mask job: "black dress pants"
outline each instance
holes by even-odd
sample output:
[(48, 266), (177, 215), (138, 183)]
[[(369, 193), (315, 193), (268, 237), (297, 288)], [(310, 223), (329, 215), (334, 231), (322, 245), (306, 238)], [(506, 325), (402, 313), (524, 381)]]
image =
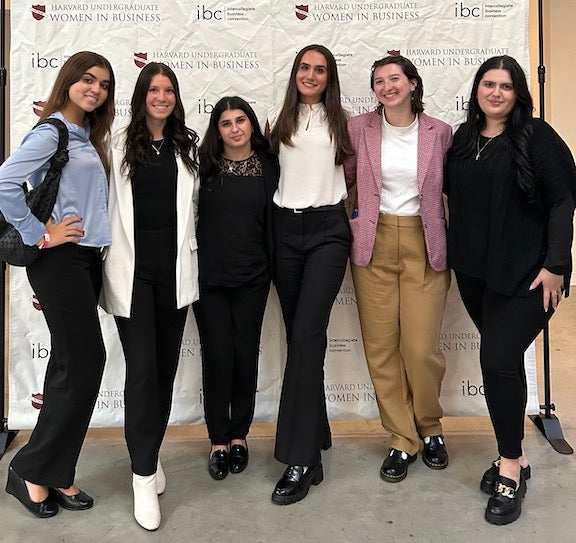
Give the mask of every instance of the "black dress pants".
[(298, 213), (282, 208), (274, 207), (275, 265), (275, 282), (282, 310), (287, 336), (287, 358), (278, 415), (275, 454), (277, 460), (290, 465), (315, 465), (321, 460), (321, 450), (331, 447), (331, 436), (326, 407), (324, 388), (324, 361), (327, 342), (327, 331), (332, 306), (340, 288), (345, 273), (350, 246), (350, 231), (347, 217), (342, 205), (338, 205), (327, 211), (309, 211)]
[(524, 353), (540, 332), (553, 313), (552, 309), (544, 312), (542, 286), (524, 296), (506, 296), (493, 291), (481, 280), (456, 272), (457, 283), (464, 305), (481, 335), (480, 358), (486, 401), (498, 444), (498, 451), (501, 456), (513, 459), (522, 456), (522, 442), (524, 435), (525, 410), (527, 399), (527, 389), (524, 365)]
[(75, 244), (67, 244), (44, 250), (39, 260), (27, 268), (28, 278), (42, 308), (51, 336), (51, 351), (46, 372), (43, 390), (43, 404), (35, 427), (28, 443), (13, 457), (12, 464), (15, 471), (25, 479), (33, 483), (53, 487), (67, 488), (74, 483), (76, 465), (92, 414), (101, 382), (105, 360), (105, 350), (97, 310), (97, 305), (101, 284), (101, 257), (99, 249), (81, 247)]
[(260, 336), (270, 283), (269, 279), (258, 278), (250, 283), (236, 287), (201, 287), (200, 298), (193, 306), (200, 335), (202, 354), (204, 410), (209, 437), (212, 445), (224, 445), (235, 439), (245, 439), (253, 419), (257, 381)]
[(156, 473), (159, 450), (167, 427), (171, 408), (173, 387), (179, 360), (182, 339), (188, 308), (176, 309), (175, 252), (174, 233), (172, 229), (154, 231), (136, 230), (136, 259), (131, 318), (115, 318), (126, 361), (125, 402), (125, 435), (131, 459), (133, 473), (144, 476)]

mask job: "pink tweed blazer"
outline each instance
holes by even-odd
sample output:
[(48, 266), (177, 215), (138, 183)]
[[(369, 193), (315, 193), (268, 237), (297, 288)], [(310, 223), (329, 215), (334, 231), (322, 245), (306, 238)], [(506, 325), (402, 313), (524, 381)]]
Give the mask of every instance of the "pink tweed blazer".
[[(344, 166), (347, 185), (351, 187), (356, 184), (357, 193), (356, 206), (358, 210), (358, 216), (349, 220), (352, 233), (351, 262), (360, 266), (368, 265), (372, 257), (378, 221), (382, 180), (381, 155), (382, 116), (375, 111), (351, 118), (348, 123), (348, 131), (356, 154), (346, 160)], [(447, 152), (452, 142), (452, 131), (450, 126), (442, 121), (421, 113), (419, 117), (417, 163), (417, 176), (420, 195), (420, 208), (429, 263), (434, 270), (441, 271), (446, 270), (446, 223), (442, 193), (444, 166)]]

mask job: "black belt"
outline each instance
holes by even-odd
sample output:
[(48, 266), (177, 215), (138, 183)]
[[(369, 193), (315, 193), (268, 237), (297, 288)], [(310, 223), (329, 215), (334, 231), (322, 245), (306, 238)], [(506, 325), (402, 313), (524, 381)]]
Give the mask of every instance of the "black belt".
[(281, 207), (276, 205), (275, 208), (281, 211), (298, 214), (314, 212), (321, 212), (340, 211), (343, 207), (343, 203), (339, 202), (338, 204), (313, 207), (312, 206), (305, 208), (291, 208)]

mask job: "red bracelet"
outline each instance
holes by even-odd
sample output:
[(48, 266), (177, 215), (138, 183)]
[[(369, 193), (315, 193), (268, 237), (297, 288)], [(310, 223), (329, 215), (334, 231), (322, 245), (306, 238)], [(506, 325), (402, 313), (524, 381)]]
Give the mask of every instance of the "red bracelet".
[(49, 246), (50, 240), (50, 235), (48, 231), (46, 229), (43, 235), (43, 241), (41, 245), (40, 244), (39, 249), (45, 249)]

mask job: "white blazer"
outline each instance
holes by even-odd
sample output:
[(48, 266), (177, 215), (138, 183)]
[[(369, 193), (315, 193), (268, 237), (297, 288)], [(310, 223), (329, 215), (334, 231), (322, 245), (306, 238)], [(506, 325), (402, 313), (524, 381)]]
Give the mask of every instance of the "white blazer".
[[(130, 179), (120, 171), (124, 153), (125, 131), (112, 138), (109, 202), (109, 212), (112, 236), (112, 244), (103, 251), (103, 282), (99, 305), (108, 313), (117, 316), (130, 318), (135, 266), (134, 217), (132, 189)], [(199, 185), (198, 177), (187, 169), (181, 158), (177, 156), (177, 187), (176, 202), (177, 224), (176, 289), (177, 308), (182, 308), (197, 300), (199, 296), (196, 228)]]

